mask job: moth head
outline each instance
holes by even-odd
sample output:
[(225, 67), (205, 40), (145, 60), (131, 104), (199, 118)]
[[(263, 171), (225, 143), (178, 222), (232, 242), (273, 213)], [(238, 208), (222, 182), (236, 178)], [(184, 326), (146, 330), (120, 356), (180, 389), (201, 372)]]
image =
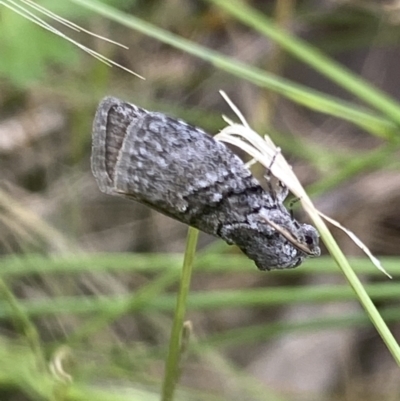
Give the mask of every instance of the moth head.
[(316, 257), (320, 255), (319, 240), (319, 235), (317, 231), (313, 226), (306, 224), (301, 224), (291, 218), (289, 214), (282, 210), (277, 210), (273, 211), (269, 210), (268, 212), (257, 214), (247, 227), (241, 227), (239, 235), (235, 238), (235, 242), (248, 257), (254, 261), (260, 270), (270, 270), (294, 268), (298, 266), (308, 257)]

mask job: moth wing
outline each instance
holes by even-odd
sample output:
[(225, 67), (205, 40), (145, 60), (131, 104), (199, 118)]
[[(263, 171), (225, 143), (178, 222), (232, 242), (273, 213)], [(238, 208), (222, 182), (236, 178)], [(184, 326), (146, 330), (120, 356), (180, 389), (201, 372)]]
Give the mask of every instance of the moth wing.
[(147, 111), (136, 106), (122, 101), (113, 97), (107, 97), (102, 100), (97, 109), (93, 124), (92, 137), (92, 150), (91, 165), (93, 174), (101, 191), (105, 193), (117, 195), (114, 184), (115, 169), (121, 147), (125, 139), (128, 126), (136, 123), (142, 119), (147, 113)]

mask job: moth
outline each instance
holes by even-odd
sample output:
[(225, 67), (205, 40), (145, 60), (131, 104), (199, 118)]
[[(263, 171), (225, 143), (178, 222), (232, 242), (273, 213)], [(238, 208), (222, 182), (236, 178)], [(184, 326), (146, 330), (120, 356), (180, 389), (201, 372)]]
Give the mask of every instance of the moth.
[(320, 255), (318, 232), (313, 226), (296, 222), (284, 206), (281, 197), (263, 188), (238, 156), (222, 143), (215, 140), (204, 131), (181, 120), (169, 117), (161, 113), (148, 111), (137, 106), (112, 97), (105, 97), (98, 106), (93, 125), (91, 166), (95, 178), (101, 191), (107, 194), (125, 197), (146, 205), (170, 217), (237, 246), (262, 270), (284, 269), (298, 267), (306, 257)]

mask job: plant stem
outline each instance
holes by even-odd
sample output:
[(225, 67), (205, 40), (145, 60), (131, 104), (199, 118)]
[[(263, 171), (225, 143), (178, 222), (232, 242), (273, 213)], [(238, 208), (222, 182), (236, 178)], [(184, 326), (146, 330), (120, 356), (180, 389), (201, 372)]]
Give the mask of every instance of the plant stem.
[(363, 285), (355, 274), (346, 258), (323, 221), (319, 215), (311, 215), (312, 219), (320, 234), (329, 252), (343, 272), (365, 310), (381, 337), (398, 366), (400, 367), (400, 347), (393, 335), (374, 304), (367, 293)]
[(177, 299), (168, 353), (165, 368), (164, 382), (163, 383), (161, 401), (172, 401), (179, 374), (179, 365), (181, 357), (181, 341), (182, 331), (186, 309), (186, 301), (190, 286), (193, 262), (198, 238), (198, 230), (194, 228), (189, 227), (184, 258)]

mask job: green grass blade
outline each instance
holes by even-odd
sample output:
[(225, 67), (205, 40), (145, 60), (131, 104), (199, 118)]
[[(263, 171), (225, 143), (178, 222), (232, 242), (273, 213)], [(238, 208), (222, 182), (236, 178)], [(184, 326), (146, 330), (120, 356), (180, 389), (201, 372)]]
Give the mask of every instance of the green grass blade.
[(374, 304), (368, 295), (364, 287), (351, 267), (348, 261), (340, 248), (337, 244), (321, 217), (315, 212), (310, 216), (317, 229), (323, 241), (329, 252), (340, 268), (348, 281), (375, 327), (398, 365), (400, 367), (400, 348), (396, 340)]
[(198, 230), (189, 226), (185, 253), (182, 271), (176, 305), (167, 358), (165, 366), (165, 370), (161, 396), (161, 401), (172, 401), (174, 397), (175, 389), (179, 376), (179, 371), (181, 359), (182, 348), (182, 333), (186, 309), (187, 297), (189, 292), (192, 272), (193, 262), (195, 255), (197, 244), (198, 234)]
[(208, 0), (226, 11), (240, 21), (273, 40), (293, 55), (324, 75), (368, 104), (379, 110), (389, 117), (398, 124), (400, 124), (400, 105), (397, 101), (378, 89), (371, 86), (364, 80), (349, 70), (304, 41), (281, 29), (270, 19), (242, 1), (234, 0)]
[[(212, 346), (216, 347), (227, 346), (240, 346), (244, 344), (259, 342), (264, 342), (285, 332), (313, 332), (323, 330), (341, 329), (359, 327), (367, 327), (371, 322), (364, 313), (353, 313), (337, 317), (320, 317), (306, 321), (296, 322), (282, 322), (282, 321), (264, 324), (255, 325), (234, 329), (224, 332), (211, 335), (192, 347), (197, 351), (201, 351), (204, 346)], [(399, 318), (398, 307), (383, 309), (382, 314), (388, 322), (398, 322)]]
[[(209, 311), (229, 308), (272, 307), (297, 304), (308, 304), (356, 301), (355, 293), (349, 286), (344, 285), (298, 286), (292, 286), (265, 288), (257, 288), (234, 290), (195, 291), (191, 293), (187, 303), (189, 308), (193, 311)], [(176, 304), (176, 297), (172, 294), (160, 294), (153, 298), (149, 298), (137, 305), (132, 305), (130, 295), (120, 296), (89, 296), (61, 297), (53, 298), (51, 302), (47, 299), (20, 301), (19, 308), (30, 318), (67, 315), (84, 316), (102, 312), (108, 312), (120, 316), (126, 313), (139, 312), (143, 313), (172, 312)], [(396, 301), (400, 292), (400, 283), (375, 283), (365, 286), (365, 290), (374, 301)], [(6, 302), (0, 302), (0, 319), (6, 319), (13, 318), (14, 312)]]
[(351, 122), (376, 135), (386, 138), (393, 138), (396, 134), (396, 125), (389, 120), (374, 114), (349, 102), (327, 95), (268, 73), (260, 69), (245, 64), (202, 46), (180, 37), (140, 19), (120, 11), (114, 8), (94, 0), (69, 0), (132, 29), (136, 30), (148, 36), (209, 62), (218, 68), (244, 79), (248, 80), (261, 87), (265, 87), (314, 110), (344, 119)]
[[(174, 253), (145, 254), (141, 253), (109, 253), (87, 254), (68, 254), (50, 257), (35, 253), (21, 256), (4, 256), (0, 258), (0, 277), (9, 278), (16, 278), (34, 274), (42, 274), (48, 276), (52, 274), (70, 275), (87, 272), (136, 272), (153, 274), (174, 271), (175, 277), (179, 277), (182, 255)], [(261, 275), (266, 273), (258, 271), (253, 262), (243, 255), (239, 254), (210, 252), (210, 253), (198, 255), (195, 262), (196, 271), (212, 273), (224, 273), (253, 272)], [(270, 272), (269, 275), (281, 275), (300, 276), (310, 274), (327, 274), (338, 273), (337, 266), (330, 256), (322, 256), (316, 259), (308, 259), (298, 269)], [(358, 274), (365, 274), (382, 277), (382, 273), (376, 269), (367, 257), (349, 258), (350, 263)], [(383, 257), (379, 259), (393, 277), (400, 276), (400, 257)], [(223, 250), (233, 250), (230, 247), (220, 242), (215, 242), (215, 245), (220, 245)]]

